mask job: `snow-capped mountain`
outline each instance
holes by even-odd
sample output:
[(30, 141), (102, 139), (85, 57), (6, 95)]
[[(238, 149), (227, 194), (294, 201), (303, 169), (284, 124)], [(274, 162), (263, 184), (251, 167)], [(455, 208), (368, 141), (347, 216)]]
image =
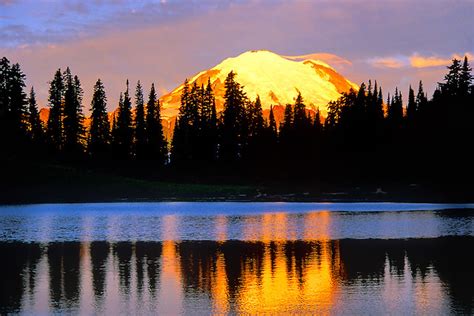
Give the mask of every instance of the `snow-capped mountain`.
[[(293, 103), (299, 90), (302, 95), (308, 108), (314, 110), (318, 107), (325, 116), (327, 103), (338, 98), (342, 92), (347, 92), (351, 87), (357, 90), (358, 86), (345, 78), (332, 67), (323, 61), (310, 59), (299, 61), (295, 61), (266, 50), (259, 50), (246, 52), (236, 57), (226, 59), (211, 69), (202, 71), (189, 79), (190, 84), (194, 83), (206, 85), (209, 78), (215, 94), (218, 111), (222, 109), (224, 101), (223, 97), (225, 92), (224, 81), (229, 72), (233, 71), (237, 74), (236, 81), (240, 83), (251, 100), (255, 100), (256, 96), (260, 96), (264, 112), (267, 112), (271, 105), (279, 105), (283, 106), (289, 103)], [(180, 97), (183, 86), (181, 85), (169, 93), (161, 97), (162, 111), (163, 117), (169, 120), (177, 115), (180, 103)]]

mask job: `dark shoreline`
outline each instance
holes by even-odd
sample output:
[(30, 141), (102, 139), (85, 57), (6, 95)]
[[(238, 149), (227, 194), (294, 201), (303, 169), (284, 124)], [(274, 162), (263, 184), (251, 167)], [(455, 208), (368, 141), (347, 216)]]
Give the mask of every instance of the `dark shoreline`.
[(474, 200), (454, 199), (440, 199), (434, 198), (430, 199), (423, 197), (406, 199), (394, 197), (395, 198), (376, 199), (372, 197), (360, 198), (344, 198), (336, 199), (316, 197), (306, 197), (278, 195), (263, 197), (242, 197), (238, 196), (216, 197), (168, 197), (154, 198), (150, 197), (146, 198), (89, 198), (81, 197), (83, 198), (66, 199), (65, 197), (57, 196), (53, 197), (49, 196), (48, 199), (39, 198), (37, 199), (7, 199), (3, 197), (0, 200), (0, 206), (21, 205), (46, 204), (73, 204), (96, 203), (150, 203), (183, 202), (226, 202), (230, 203), (234, 202), (239, 203), (408, 203), (431, 204), (473, 204)]
[(2, 176), (0, 183), (0, 205), (50, 203), (138, 202), (200, 201), (205, 202), (344, 202), (350, 203), (361, 202), (451, 203), (463, 203), (474, 202), (474, 184), (466, 184), (461, 181), (426, 181), (375, 179), (352, 180), (348, 179), (333, 179), (329, 181), (318, 179), (287, 180), (284, 176), (275, 179), (259, 178), (236, 174), (228, 175), (203, 172), (197, 175), (160, 172), (136, 173), (126, 169), (113, 168), (105, 169), (94, 169), (86, 166), (27, 161), (11, 161), (2, 162), (0, 169)]

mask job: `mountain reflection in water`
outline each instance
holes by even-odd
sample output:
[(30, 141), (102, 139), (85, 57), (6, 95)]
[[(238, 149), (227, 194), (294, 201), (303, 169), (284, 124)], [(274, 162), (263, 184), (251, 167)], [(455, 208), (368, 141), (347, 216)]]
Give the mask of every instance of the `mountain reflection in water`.
[(368, 240), (254, 241), (110, 242), (72, 242), (41, 244), (35, 243), (0, 243), (1, 258), (11, 258), (1, 261), (2, 292), (0, 299), (1, 313), (18, 311), (37, 314), (60, 312), (90, 314), (94, 313), (123, 314), (147, 313), (170, 314), (189, 313), (198, 314), (237, 312), (249, 313), (264, 312), (281, 312), (362, 313), (369, 308), (373, 313), (427, 313), (431, 314), (472, 313), (474, 293), (470, 254), (473, 237), (444, 237), (432, 239), (387, 240)]

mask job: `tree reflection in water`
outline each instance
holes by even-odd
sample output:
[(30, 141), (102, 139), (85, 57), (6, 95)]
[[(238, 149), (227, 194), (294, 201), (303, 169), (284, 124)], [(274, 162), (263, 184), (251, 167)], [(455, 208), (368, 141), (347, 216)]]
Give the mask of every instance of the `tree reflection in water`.
[(474, 293), (472, 285), (474, 274), (470, 268), (469, 251), (473, 237), (446, 237), (431, 239), (387, 240), (332, 240), (199, 241), (131, 242), (114, 243), (104, 242), (81, 243), (77, 242), (40, 244), (34, 243), (0, 243), (2, 258), (16, 258), (1, 261), (2, 292), (0, 297), (1, 313), (19, 311), (35, 313), (48, 312), (88, 312), (125, 313), (133, 311), (175, 313), (189, 312), (198, 313), (225, 313), (233, 311), (248, 313), (261, 312), (294, 312), (315, 311), (326, 312), (363, 311), (370, 307), (372, 311), (403, 313), (410, 310), (425, 313), (472, 313)]

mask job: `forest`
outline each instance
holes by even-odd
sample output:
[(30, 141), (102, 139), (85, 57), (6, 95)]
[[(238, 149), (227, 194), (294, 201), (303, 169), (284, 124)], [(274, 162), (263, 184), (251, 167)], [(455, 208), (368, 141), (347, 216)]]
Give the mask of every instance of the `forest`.
[(309, 182), (314, 181), (353, 182), (461, 182), (471, 179), (474, 174), (472, 151), (474, 131), (474, 92), (471, 69), (467, 57), (462, 60), (454, 59), (431, 97), (425, 93), (422, 82), (408, 89), (408, 102), (404, 104), (401, 90), (397, 89), (386, 97), (377, 81), (360, 84), (359, 90), (346, 92), (339, 99), (329, 103), (326, 117), (308, 108), (301, 93), (297, 95), (294, 104), (286, 104), (283, 122), (277, 124), (271, 107), (269, 118), (264, 118), (260, 99), (250, 100), (238, 82), (238, 74), (230, 71), (225, 82), (225, 96), (224, 111), (217, 112), (211, 82), (204, 86), (184, 82), (179, 112), (171, 139), (166, 139), (163, 130), (160, 102), (153, 83), (146, 94), (139, 80), (132, 92), (127, 79), (124, 92), (120, 94), (119, 109), (109, 116), (106, 92), (103, 83), (99, 78), (94, 86), (90, 110), (90, 124), (85, 125), (83, 94), (80, 79), (68, 68), (64, 71), (58, 68), (49, 84), (49, 116), (45, 125), (40, 119), (34, 88), (26, 92), (25, 76), (19, 64), (13, 64), (5, 57), (0, 60), (0, 142), (3, 165), (43, 161), (69, 165), (79, 165), (87, 169), (97, 169), (137, 177), (219, 182)]

